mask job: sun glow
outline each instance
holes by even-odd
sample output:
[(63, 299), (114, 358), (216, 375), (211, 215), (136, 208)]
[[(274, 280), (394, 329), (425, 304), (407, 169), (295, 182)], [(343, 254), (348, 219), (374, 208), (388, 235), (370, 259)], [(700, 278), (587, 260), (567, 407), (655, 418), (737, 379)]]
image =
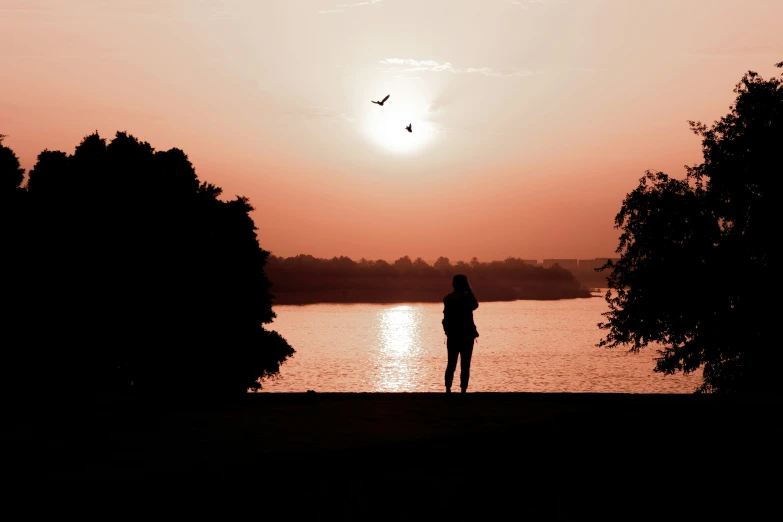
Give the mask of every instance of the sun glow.
[(416, 385), (421, 386), (427, 377), (422, 362), (427, 353), (422, 344), (423, 312), (421, 306), (402, 305), (391, 307), (383, 307), (377, 315), (377, 347), (374, 351), (374, 371), (370, 381), (375, 385), (376, 391), (397, 392), (412, 391)]
[[(383, 106), (368, 103), (364, 125), (364, 132), (371, 142), (387, 151), (398, 154), (411, 154), (421, 151), (424, 147), (432, 142), (437, 133), (436, 125), (427, 119), (429, 104), (423, 96), (400, 93), (393, 93)], [(412, 127), (412, 133), (405, 129), (410, 123)], [(376, 99), (382, 99), (383, 95)]]

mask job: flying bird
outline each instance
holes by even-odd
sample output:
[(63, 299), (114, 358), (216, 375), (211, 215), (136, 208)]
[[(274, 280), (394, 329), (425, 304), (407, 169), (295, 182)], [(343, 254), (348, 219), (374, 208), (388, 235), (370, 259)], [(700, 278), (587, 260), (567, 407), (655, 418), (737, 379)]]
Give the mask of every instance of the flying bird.
[(389, 97), (391, 95), (386, 95), (380, 102), (378, 101), (373, 101), (371, 102), (380, 105), (378, 106), (383, 106), (385, 102)]
[(412, 124), (410, 124), (404, 128), (406, 128), (407, 131), (412, 133)]

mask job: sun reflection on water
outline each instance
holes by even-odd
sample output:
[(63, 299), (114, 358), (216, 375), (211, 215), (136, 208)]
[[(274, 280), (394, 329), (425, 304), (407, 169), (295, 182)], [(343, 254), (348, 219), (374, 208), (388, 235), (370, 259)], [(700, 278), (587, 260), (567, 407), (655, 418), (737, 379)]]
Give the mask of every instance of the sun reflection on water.
[(403, 305), (381, 309), (377, 314), (376, 330), (377, 328), (376, 345), (372, 355), (374, 359), (373, 374), (370, 378), (370, 382), (376, 387), (377, 391), (409, 391), (417, 388), (422, 377), (422, 359), (423, 353), (421, 337), (422, 310), (418, 307)]
[[(553, 301), (482, 302), (480, 311), (475, 314), (481, 336), (474, 350), (470, 386), (472, 392), (605, 393), (691, 393), (701, 382), (701, 373), (665, 375), (653, 373), (655, 354), (651, 351), (636, 354), (596, 347), (602, 333), (595, 327), (608, 307), (602, 298)], [(271, 392), (302, 392), (311, 389), (321, 392), (442, 392), (447, 353), (442, 325), (443, 307), (441, 303), (411, 303), (407, 306), (373, 304), (351, 305), (326, 304), (305, 306), (291, 305), (276, 307), (277, 316), (274, 326), (298, 351), (281, 369), (280, 378), (265, 380), (263, 390)]]
[(380, 332), (383, 342), (382, 349), (385, 351), (400, 354), (404, 354), (412, 350), (418, 335), (416, 327), (417, 319), (414, 310), (411, 306), (398, 306), (379, 313)]

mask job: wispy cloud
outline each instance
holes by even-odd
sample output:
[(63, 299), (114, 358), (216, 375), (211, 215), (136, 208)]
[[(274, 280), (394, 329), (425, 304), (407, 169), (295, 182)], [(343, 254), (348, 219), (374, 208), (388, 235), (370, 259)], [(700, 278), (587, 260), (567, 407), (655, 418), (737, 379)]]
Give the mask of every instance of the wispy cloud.
[(370, 1), (365, 1), (348, 4), (341, 4), (337, 6), (343, 8), (356, 7), (366, 5), (370, 5), (378, 3), (379, 3), (383, 0), (368, 0)]
[(686, 54), (693, 56), (738, 56), (772, 54), (776, 54), (780, 52), (780, 48), (772, 45), (762, 44), (757, 45), (733, 46), (716, 47), (691, 51)]
[(352, 122), (355, 120), (346, 114), (325, 106), (309, 105), (302, 110), (302, 115), (310, 119), (334, 119), (346, 122)]
[(600, 68), (580, 67), (573, 67), (571, 68), (567, 69), (571, 71), (586, 72), (605, 72), (609, 70), (605, 68)]
[(378, 68), (385, 72), (393, 72), (398, 73), (428, 71), (431, 72), (444, 72), (471, 74), (479, 74), (487, 76), (505, 77), (524, 76), (533, 76), (536, 72), (528, 70), (523, 70), (516, 68), (495, 69), (487, 67), (475, 68), (477, 67), (461, 68), (456, 68), (449, 62), (442, 63), (432, 60), (421, 60), (394, 58), (388, 58), (380, 61), (378, 63), (387, 67)]
[(532, 5), (559, 4), (563, 4), (568, 3), (564, 0), (505, 0), (506, 3), (510, 4), (522, 9), (529, 9)]
[(0, 7), (0, 14), (7, 13), (51, 13), (57, 6), (50, 0), (6, 0)]
[(0, 0), (0, 16), (29, 15), (43, 15), (87, 21), (99, 18), (104, 20), (108, 17), (126, 19), (130, 17), (160, 21), (201, 20), (207, 18), (210, 22), (242, 16), (241, 11), (231, 8), (224, 2), (194, 2), (190, 9), (181, 9), (179, 3), (172, 0), (121, 2), (114, 1), (66, 2), (62, 0)]
[(343, 12), (346, 9), (365, 6), (370, 6), (382, 2), (382, 0), (367, 0), (365, 1), (358, 2), (347, 4), (339, 4), (332, 9), (322, 10), (318, 10), (318, 14), (331, 14)]
[(379, 69), (389, 72), (402, 72), (425, 71), (432, 71), (434, 72), (447, 71), (456, 72), (450, 61), (442, 64), (433, 60), (422, 60), (391, 58), (387, 58), (377, 62), (384, 65), (407, 66), (405, 67), (387, 67)]

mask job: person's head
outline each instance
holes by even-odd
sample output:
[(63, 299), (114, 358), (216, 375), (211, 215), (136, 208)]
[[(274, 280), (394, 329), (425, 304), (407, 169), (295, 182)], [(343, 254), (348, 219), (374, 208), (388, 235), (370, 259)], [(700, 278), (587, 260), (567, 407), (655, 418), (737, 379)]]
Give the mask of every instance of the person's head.
[(466, 276), (462, 274), (458, 274), (453, 277), (452, 285), (455, 291), (466, 291), (470, 289), (468, 282), (468, 280)]

